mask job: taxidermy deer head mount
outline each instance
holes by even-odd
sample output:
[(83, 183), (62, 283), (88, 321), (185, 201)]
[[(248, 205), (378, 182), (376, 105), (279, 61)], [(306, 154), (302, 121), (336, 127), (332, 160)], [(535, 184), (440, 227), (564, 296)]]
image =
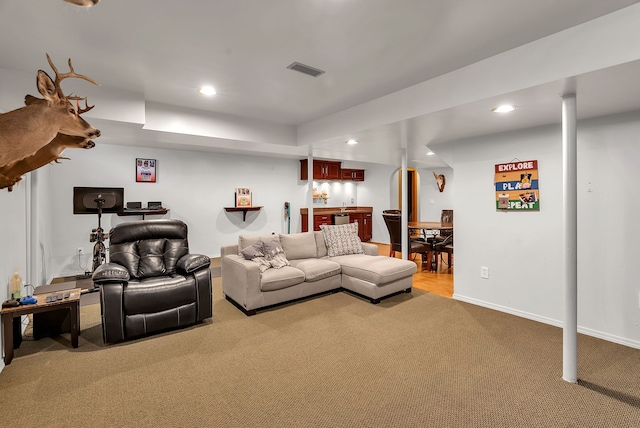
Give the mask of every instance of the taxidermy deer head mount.
[[(100, 137), (100, 132), (79, 116), (92, 108), (87, 106), (85, 98), (64, 94), (60, 85), (63, 80), (70, 77), (79, 78), (97, 84), (92, 78), (75, 73), (70, 58), (68, 62), (70, 72), (60, 74), (47, 53), (47, 59), (55, 74), (55, 81), (46, 72), (39, 70), (37, 74), (37, 87), (43, 99), (28, 95), (24, 98), (26, 106), (0, 115), (0, 189), (7, 187), (11, 191), (14, 184), (21, 180), (21, 175), (59, 159), (62, 151), (68, 147), (91, 147), (95, 144), (90, 139)], [(85, 108), (80, 107), (79, 100), (85, 100)], [(71, 104), (71, 100), (76, 100), (76, 108)]]
[(442, 174), (436, 174), (434, 171), (433, 173), (434, 177), (435, 177), (438, 188), (440, 192), (443, 192), (446, 183), (445, 176)]
[(75, 5), (82, 6), (90, 7), (95, 5), (101, 0), (64, 0), (64, 1)]

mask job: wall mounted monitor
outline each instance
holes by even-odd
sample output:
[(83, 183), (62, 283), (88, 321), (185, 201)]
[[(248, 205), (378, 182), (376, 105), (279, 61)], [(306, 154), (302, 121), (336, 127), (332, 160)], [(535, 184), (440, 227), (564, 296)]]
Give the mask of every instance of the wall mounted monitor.
[(99, 201), (102, 201), (102, 213), (117, 213), (122, 212), (123, 208), (124, 194), (124, 188), (102, 187), (74, 187), (73, 192), (73, 214), (99, 214)]

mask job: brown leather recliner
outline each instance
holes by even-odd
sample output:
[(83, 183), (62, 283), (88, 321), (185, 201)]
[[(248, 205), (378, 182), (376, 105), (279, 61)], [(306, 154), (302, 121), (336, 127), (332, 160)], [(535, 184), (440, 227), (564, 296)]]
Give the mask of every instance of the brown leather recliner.
[(109, 234), (110, 244), (110, 262), (98, 267), (93, 274), (94, 284), (100, 288), (103, 339), (105, 343), (117, 342), (175, 328), (192, 325), (212, 316), (212, 287), (209, 256), (189, 253), (186, 224), (179, 220), (162, 219), (122, 223), (112, 228)]

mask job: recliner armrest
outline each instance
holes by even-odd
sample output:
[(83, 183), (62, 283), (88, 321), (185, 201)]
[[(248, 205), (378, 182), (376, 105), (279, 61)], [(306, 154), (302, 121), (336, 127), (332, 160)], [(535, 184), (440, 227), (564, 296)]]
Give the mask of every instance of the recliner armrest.
[(97, 267), (92, 276), (93, 282), (100, 284), (110, 282), (128, 282), (130, 278), (128, 270), (124, 267), (118, 264), (114, 263), (107, 263), (101, 265)]
[(190, 274), (198, 270), (206, 267), (207, 268), (210, 266), (211, 262), (210, 258), (207, 256), (199, 254), (187, 254), (179, 259), (176, 265), (177, 269), (188, 274)]

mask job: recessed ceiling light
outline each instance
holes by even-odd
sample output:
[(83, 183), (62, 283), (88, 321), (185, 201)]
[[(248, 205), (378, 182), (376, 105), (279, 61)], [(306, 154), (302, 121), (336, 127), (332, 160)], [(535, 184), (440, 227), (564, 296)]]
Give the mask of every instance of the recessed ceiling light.
[(209, 96), (214, 95), (217, 93), (215, 89), (211, 86), (204, 86), (200, 88), (199, 91), (201, 94)]
[(350, 139), (345, 142), (345, 143), (350, 145), (354, 145), (358, 144), (358, 141), (353, 139)]
[(430, 151), (425, 154), (428, 156), (432, 156), (436, 153), (432, 152), (434, 151)]
[(506, 113), (514, 111), (516, 108), (516, 106), (514, 105), (502, 105), (492, 109), (491, 111), (495, 113)]

